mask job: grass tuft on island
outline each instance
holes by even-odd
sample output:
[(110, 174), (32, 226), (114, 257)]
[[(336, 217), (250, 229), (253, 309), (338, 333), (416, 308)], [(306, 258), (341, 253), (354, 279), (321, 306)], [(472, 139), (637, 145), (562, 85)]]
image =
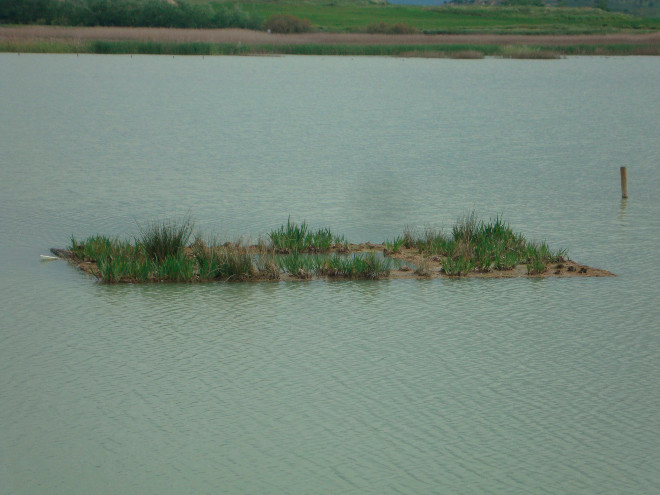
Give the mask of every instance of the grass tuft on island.
[(461, 217), (447, 235), (437, 229), (428, 228), (422, 234), (408, 227), (402, 235), (382, 244), (351, 244), (327, 228), (311, 229), (306, 222), (299, 224), (290, 221), (267, 234), (268, 240), (260, 239), (257, 244), (248, 245), (239, 241), (231, 242), (205, 241), (198, 235), (193, 238), (194, 224), (190, 216), (178, 221), (154, 222), (139, 228), (140, 232), (130, 241), (98, 235), (79, 241), (73, 236), (67, 249), (51, 249), (53, 253), (106, 283), (187, 282), (293, 280), (308, 280), (314, 278), (360, 279), (454, 277), (584, 276), (608, 276), (610, 272), (584, 266), (568, 260), (566, 249), (553, 250), (544, 242), (529, 242), (523, 235), (516, 233), (499, 216), (488, 222), (481, 221), (473, 211)]
[(512, 270), (518, 266), (525, 265), (528, 275), (539, 275), (545, 273), (548, 265), (553, 263), (558, 264), (566, 262), (567, 253), (565, 249), (552, 250), (545, 242), (528, 242), (522, 234), (515, 233), (505, 221), (498, 216), (489, 222), (481, 220), (472, 212), (460, 218), (447, 235), (436, 229), (428, 228), (422, 235), (408, 228), (403, 235), (390, 242), (386, 242), (386, 252), (396, 255), (402, 247), (417, 249), (419, 255), (441, 262), (443, 273), (450, 276), (463, 276), (473, 271), (483, 273)]

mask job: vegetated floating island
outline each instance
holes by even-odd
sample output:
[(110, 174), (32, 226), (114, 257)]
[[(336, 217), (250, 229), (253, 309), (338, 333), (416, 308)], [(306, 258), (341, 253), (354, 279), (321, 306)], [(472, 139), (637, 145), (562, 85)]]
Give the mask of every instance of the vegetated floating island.
[(251, 245), (240, 241), (229, 242), (205, 241), (198, 235), (194, 236), (194, 224), (190, 218), (152, 223), (141, 229), (132, 242), (97, 235), (80, 242), (73, 237), (67, 249), (50, 249), (53, 253), (106, 283), (242, 281), (332, 279), (431, 278), (436, 277), (613, 276), (610, 272), (581, 265), (569, 260), (565, 249), (553, 250), (544, 242), (531, 242), (512, 230), (499, 216), (487, 223), (471, 213), (459, 219), (449, 233), (430, 228), (421, 233), (411, 228), (405, 229), (402, 235), (381, 244), (352, 244), (326, 228), (312, 229), (304, 222), (299, 225), (291, 221)]

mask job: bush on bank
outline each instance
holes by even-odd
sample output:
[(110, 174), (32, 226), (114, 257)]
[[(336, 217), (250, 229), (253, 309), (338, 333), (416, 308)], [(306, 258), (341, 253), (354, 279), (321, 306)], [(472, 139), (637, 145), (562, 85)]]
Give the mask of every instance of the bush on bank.
[(17, 24), (43, 24), (77, 26), (157, 27), (184, 28), (225, 28), (230, 27), (250, 29), (261, 29), (264, 21), (259, 17), (244, 11), (237, 6), (201, 4), (180, 0), (174, 3), (163, 0), (0, 0), (0, 23)]
[(263, 24), (263, 29), (275, 33), (282, 33), (286, 34), (295, 33), (302, 33), (311, 31), (311, 22), (307, 19), (303, 19), (285, 14), (283, 15), (273, 15)]

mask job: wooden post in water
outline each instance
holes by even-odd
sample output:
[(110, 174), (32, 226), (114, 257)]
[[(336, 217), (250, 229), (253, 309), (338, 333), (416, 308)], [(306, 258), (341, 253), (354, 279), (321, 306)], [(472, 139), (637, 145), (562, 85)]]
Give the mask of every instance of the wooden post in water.
[(627, 171), (626, 167), (620, 167), (621, 186), (622, 196), (624, 199), (628, 198), (627, 176)]

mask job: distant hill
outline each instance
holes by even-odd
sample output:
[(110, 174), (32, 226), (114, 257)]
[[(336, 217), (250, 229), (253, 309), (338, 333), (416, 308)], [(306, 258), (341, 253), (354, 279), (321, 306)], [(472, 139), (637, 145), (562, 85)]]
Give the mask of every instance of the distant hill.
[(620, 12), (647, 17), (660, 17), (660, 0), (448, 0), (390, 0), (387, 2), (391, 4), (412, 5), (440, 5), (444, 4), (465, 5), (539, 5), (577, 7), (595, 7), (615, 12)]

